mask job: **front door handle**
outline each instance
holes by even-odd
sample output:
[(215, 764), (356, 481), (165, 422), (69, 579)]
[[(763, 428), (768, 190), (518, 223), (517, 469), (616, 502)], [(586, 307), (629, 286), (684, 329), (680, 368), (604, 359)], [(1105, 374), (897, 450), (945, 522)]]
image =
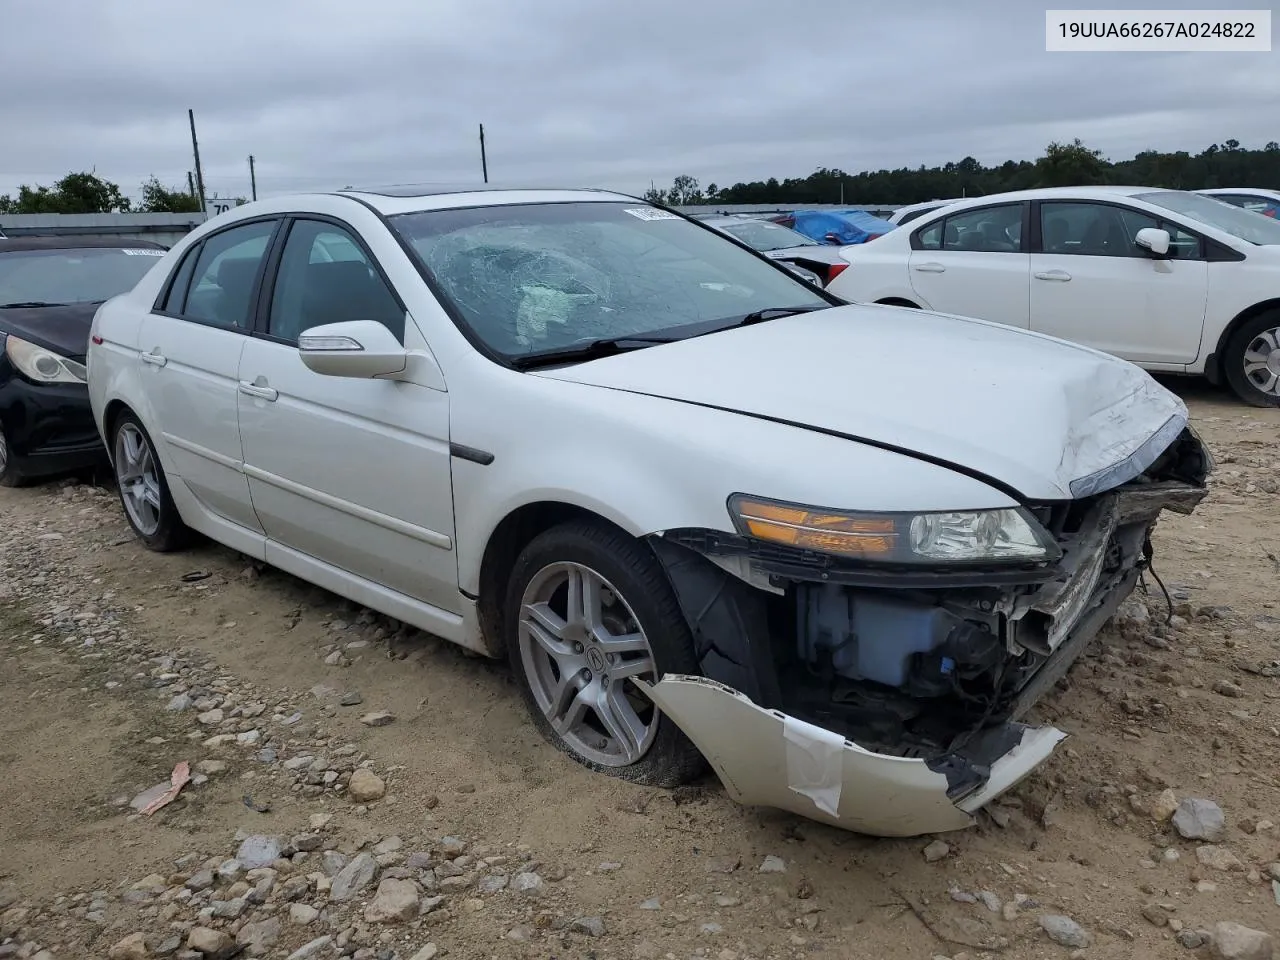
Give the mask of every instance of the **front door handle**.
[(913, 265), (913, 269), (919, 272), (934, 273), (940, 273), (945, 272), (945, 265), (935, 262), (926, 262)]
[(271, 402), (277, 401), (278, 393), (276, 389), (254, 383), (247, 381), (239, 381), (239, 391), (249, 396)]
[(152, 352), (139, 354), (142, 362), (156, 366), (162, 367), (167, 363), (167, 359), (157, 349)]
[(1035, 273), (1035, 277), (1040, 280), (1064, 282), (1071, 280), (1071, 275), (1065, 271), (1059, 270), (1052, 270), (1048, 271), (1040, 272)]

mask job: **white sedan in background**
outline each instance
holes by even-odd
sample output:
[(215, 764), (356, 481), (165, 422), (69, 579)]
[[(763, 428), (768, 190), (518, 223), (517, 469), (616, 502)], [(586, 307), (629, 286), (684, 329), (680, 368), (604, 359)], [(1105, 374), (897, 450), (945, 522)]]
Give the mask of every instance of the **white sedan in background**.
[(898, 208), (886, 219), (896, 226), (903, 225), (950, 204), (953, 200), (934, 200), (909, 205)]
[[(261, 200), (219, 215), (185, 237), (132, 292), (107, 302), (95, 316), (87, 362), (92, 409), (111, 455), (127, 522), (152, 550), (178, 549), (192, 530), (434, 635), (509, 662), (538, 729), (585, 766), (646, 784), (678, 785), (711, 763), (733, 797), (873, 834), (906, 835), (958, 828), (1046, 759), (1065, 734), (1017, 719), (1056, 682), (1138, 581), (1161, 510), (1189, 512), (1203, 496), (1210, 461), (1179, 400), (1135, 367), (1083, 347), (978, 321), (842, 304), (761, 255), (697, 222), (626, 196), (596, 191), (512, 191), (466, 188), (351, 191)], [(949, 365), (946, 396), (929, 394), (893, 360), (929, 356)]]
[(1273, 218), (1280, 218), (1280, 191), (1262, 188), (1212, 188), (1201, 190), (1197, 192), (1221, 201)]
[(851, 267), (839, 274), (827, 289), (844, 300), (893, 304), (980, 318), (1068, 339), (1122, 357), (1152, 371), (1205, 375), (1215, 382), (1225, 381), (1246, 402), (1259, 406), (1280, 405), (1280, 223), (1192, 192), (1136, 187), (1078, 187), (1023, 191), (957, 201), (864, 246), (844, 250)]

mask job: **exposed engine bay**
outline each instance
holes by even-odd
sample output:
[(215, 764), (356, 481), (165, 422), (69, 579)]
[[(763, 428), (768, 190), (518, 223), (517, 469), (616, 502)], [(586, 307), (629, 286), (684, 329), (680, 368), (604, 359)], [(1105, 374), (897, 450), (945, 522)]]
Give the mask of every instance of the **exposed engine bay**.
[(1018, 743), (1027, 728), (1015, 722), (1066, 673), (1152, 563), (1151, 531), (1163, 509), (1189, 514), (1203, 497), (1211, 461), (1192, 431), (1186, 430), (1144, 473), (1127, 483), (1083, 499), (1026, 505), (1057, 543), (1062, 555), (1050, 563), (963, 569), (893, 570), (718, 532), (679, 529), (652, 539), (692, 628), (705, 677), (740, 691), (756, 704), (814, 724), (878, 754), (919, 759), (946, 776), (953, 800), (985, 784), (992, 763)]

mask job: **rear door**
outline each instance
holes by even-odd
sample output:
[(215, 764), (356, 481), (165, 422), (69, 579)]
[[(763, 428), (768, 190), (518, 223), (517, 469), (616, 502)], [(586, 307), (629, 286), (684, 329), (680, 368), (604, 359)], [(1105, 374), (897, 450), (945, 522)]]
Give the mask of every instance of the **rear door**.
[(237, 224), (210, 235), (186, 254), (152, 313), (143, 322), (139, 332), (141, 382), (152, 409), (149, 426), (172, 487), (176, 485), (175, 500), (188, 491), (205, 510), (240, 527), (261, 533), (242, 468), (242, 452), (236, 412), (237, 374), (267, 253), (280, 219), (266, 218)]
[(1025, 328), (1029, 325), (1029, 285), (1030, 259), (1026, 249), (1027, 203), (1012, 203), (965, 210), (919, 227), (912, 235), (909, 274), (913, 291), (933, 310)]
[[(1031, 327), (1035, 331), (1077, 342), (1138, 363), (1179, 365), (1194, 362), (1199, 351), (1207, 299), (1207, 263), (1200, 239), (1174, 224), (1122, 204), (1087, 201), (1039, 201), (1037, 222), (1038, 248), (1031, 256)], [(1172, 241), (1169, 259), (1154, 259), (1133, 242), (1139, 229), (1160, 227), (1169, 230)]]

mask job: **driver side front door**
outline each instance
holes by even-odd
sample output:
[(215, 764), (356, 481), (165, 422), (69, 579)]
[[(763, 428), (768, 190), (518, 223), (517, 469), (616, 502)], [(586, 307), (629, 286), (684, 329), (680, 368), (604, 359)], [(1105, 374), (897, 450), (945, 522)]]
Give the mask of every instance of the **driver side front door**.
[[(1199, 238), (1133, 208), (1110, 203), (1071, 201), (1040, 201), (1039, 209), (1041, 245), (1031, 255), (1031, 329), (1091, 347), (1136, 363), (1177, 365), (1195, 362), (1199, 350), (1207, 300), (1207, 267)], [(1140, 228), (1168, 228), (1173, 241), (1168, 259), (1152, 259), (1133, 240)]]
[(410, 382), (324, 376), (305, 367), (296, 348), (298, 334), (311, 327), (350, 320), (379, 321), (411, 348), (427, 349), (404, 306), (354, 229), (332, 220), (300, 216), (291, 221), (275, 273), (267, 278), (263, 298), (265, 311), (240, 360), (238, 409), (245, 469), (255, 509), (268, 538), (267, 561), (350, 597), (351, 577), (363, 582), (362, 589), (389, 590), (435, 608), (435, 615), (456, 625), (459, 611), (449, 447), (449, 399), (446, 391)]

